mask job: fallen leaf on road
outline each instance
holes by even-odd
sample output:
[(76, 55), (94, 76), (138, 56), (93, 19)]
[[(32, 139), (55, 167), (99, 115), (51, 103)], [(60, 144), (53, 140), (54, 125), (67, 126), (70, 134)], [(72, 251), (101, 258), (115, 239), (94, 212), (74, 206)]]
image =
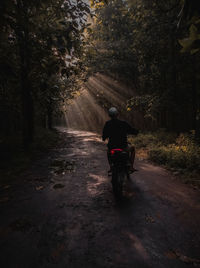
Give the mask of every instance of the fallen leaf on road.
[(200, 259), (197, 259), (191, 258), (182, 254), (178, 251), (175, 251), (175, 253), (180, 260), (188, 264), (191, 264), (189, 263), (193, 264), (197, 264), (198, 263), (199, 264), (200, 263)]
[(173, 250), (166, 252), (165, 255), (167, 257), (170, 259), (178, 259), (183, 262), (189, 264), (194, 264), (192, 265), (200, 264), (200, 260), (198, 259), (191, 258), (182, 254), (177, 250)]
[(160, 213), (156, 213), (158, 214), (156, 215), (158, 219), (161, 219), (161, 214)]
[(37, 186), (35, 189), (38, 191), (42, 190), (44, 187), (45, 186)]
[(177, 257), (176, 253), (172, 251), (169, 251), (165, 253), (165, 256), (170, 259), (176, 259)]
[(145, 218), (146, 221), (152, 223), (156, 222), (155, 221), (155, 220), (152, 216), (148, 215), (146, 215)]

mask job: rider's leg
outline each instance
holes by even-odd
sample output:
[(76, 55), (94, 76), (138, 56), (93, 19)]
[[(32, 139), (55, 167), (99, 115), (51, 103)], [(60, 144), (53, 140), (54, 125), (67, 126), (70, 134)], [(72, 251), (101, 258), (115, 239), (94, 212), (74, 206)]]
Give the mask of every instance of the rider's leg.
[(133, 168), (135, 157), (135, 148), (136, 147), (132, 146), (131, 151), (131, 162)]
[(135, 168), (132, 166), (134, 166), (135, 154), (135, 147), (134, 146), (130, 146), (129, 148), (130, 154), (130, 161), (131, 165), (130, 170), (135, 171)]
[(111, 161), (110, 152), (108, 148), (107, 153), (107, 157), (110, 168), (108, 172), (111, 172)]

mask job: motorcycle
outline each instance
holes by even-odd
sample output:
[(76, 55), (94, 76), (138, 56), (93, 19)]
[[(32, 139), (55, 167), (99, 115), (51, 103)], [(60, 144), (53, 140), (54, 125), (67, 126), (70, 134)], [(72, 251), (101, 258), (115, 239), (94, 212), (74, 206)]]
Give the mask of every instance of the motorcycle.
[(111, 166), (112, 180), (112, 184), (113, 192), (115, 196), (117, 199), (121, 199), (123, 195), (123, 189), (124, 183), (126, 179), (130, 179), (129, 171), (130, 167), (130, 160), (129, 153), (126, 151), (122, 149), (116, 149), (118, 148), (114, 149), (111, 149), (109, 153), (110, 153)]

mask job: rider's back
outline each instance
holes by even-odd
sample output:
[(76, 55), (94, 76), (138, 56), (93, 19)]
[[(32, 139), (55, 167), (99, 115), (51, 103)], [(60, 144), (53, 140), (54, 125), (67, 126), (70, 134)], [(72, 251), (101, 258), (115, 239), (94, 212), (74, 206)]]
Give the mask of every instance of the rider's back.
[(110, 149), (115, 148), (126, 148), (128, 144), (127, 141), (127, 135), (130, 134), (135, 134), (137, 130), (131, 127), (127, 122), (115, 118), (106, 122), (103, 131), (103, 135), (102, 137), (104, 141), (107, 137), (109, 139), (108, 146)]

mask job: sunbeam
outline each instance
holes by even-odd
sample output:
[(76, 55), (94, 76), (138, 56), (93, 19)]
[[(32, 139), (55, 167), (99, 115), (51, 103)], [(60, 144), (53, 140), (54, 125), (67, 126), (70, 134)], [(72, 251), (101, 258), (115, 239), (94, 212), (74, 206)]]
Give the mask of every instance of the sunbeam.
[[(65, 114), (65, 118), (67, 127), (80, 130), (85, 130), (99, 132), (101, 131), (106, 120), (108, 120), (107, 109), (112, 106), (116, 106), (120, 111), (124, 111), (126, 108), (126, 104), (131, 95), (130, 94), (131, 90), (113, 79), (105, 75), (100, 74), (96, 74), (95, 76), (89, 78), (88, 82), (85, 84), (85, 88), (82, 92), (80, 96), (76, 97), (69, 106)], [(128, 119), (128, 114), (126, 115), (124, 119)]]

